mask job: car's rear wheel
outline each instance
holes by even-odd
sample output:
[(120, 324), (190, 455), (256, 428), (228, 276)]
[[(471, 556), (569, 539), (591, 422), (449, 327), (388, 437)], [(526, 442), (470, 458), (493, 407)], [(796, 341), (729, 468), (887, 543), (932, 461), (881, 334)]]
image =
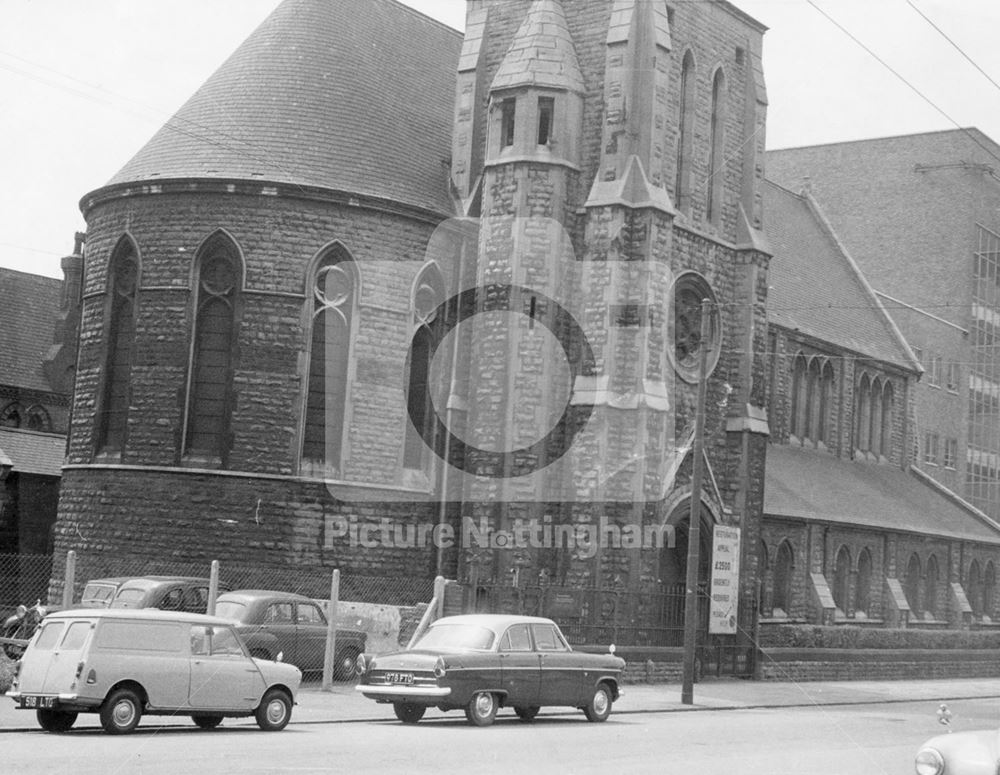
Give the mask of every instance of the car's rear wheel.
[(259, 706), (255, 711), (255, 718), (260, 728), (266, 731), (280, 731), (289, 723), (292, 707), (292, 700), (284, 690), (273, 688), (266, 692)]
[(424, 715), (426, 710), (425, 706), (412, 703), (402, 702), (397, 702), (392, 705), (397, 719), (406, 724), (414, 724), (420, 721)]
[(100, 719), (103, 727), (109, 734), (125, 734), (133, 731), (140, 721), (142, 713), (142, 704), (135, 692), (129, 689), (118, 689), (110, 694), (100, 708)]
[(611, 691), (607, 684), (603, 683), (596, 687), (590, 701), (584, 708), (585, 715), (590, 722), (602, 722), (606, 720), (610, 714), (613, 701)]
[(497, 696), (489, 692), (477, 692), (471, 698), (465, 709), (467, 719), (472, 725), (483, 727), (488, 726), (492, 724), (496, 716), (498, 708)]
[(199, 728), (207, 730), (215, 729), (217, 727), (223, 722), (223, 716), (210, 714), (196, 714), (191, 717), (193, 721)]
[(515, 707), (515, 713), (522, 722), (532, 722), (537, 715), (540, 709), (538, 706), (529, 706), (527, 707)]
[(36, 717), (39, 724), (42, 729), (49, 732), (65, 732), (72, 728), (78, 716), (76, 712), (54, 710), (50, 709), (38, 709), (36, 712)]

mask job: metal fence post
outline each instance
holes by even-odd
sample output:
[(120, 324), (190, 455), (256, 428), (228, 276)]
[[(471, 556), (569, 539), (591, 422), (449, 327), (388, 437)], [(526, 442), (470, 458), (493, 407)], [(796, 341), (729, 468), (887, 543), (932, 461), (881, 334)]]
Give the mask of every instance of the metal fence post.
[(214, 616), (216, 608), (216, 599), (218, 595), (219, 585), (219, 570), (220, 568), (218, 560), (213, 560), (211, 564), (208, 599), (206, 613)]
[(445, 600), (445, 595), (446, 579), (440, 575), (435, 577), (434, 584), (434, 597), (437, 601), (437, 607), (436, 618), (441, 618), (444, 616)]
[(340, 569), (333, 571), (332, 575), (329, 605), (327, 611), (327, 633), (322, 682), (322, 689), (329, 692), (332, 688), (333, 675), (335, 667), (334, 663), (336, 642), (336, 619), (339, 600)]
[(66, 558), (66, 562), (64, 578), (64, 586), (62, 598), (62, 608), (69, 608), (73, 602), (75, 582), (76, 562), (76, 554), (75, 550), (68, 550)]

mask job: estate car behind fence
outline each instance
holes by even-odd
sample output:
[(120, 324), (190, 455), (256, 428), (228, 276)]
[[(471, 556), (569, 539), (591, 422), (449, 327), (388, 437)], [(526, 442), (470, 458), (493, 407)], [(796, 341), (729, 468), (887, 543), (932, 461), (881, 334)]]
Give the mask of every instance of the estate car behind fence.
[(302, 674), (295, 666), (251, 658), (230, 622), (200, 614), (154, 610), (76, 609), (53, 613), (46, 617), (18, 664), (13, 685), (8, 694), (21, 709), (35, 710), (38, 724), (46, 731), (66, 732), (75, 724), (79, 713), (98, 713), (104, 730), (115, 735), (133, 731), (143, 715), (187, 715), (202, 729), (213, 729), (226, 717), (254, 717), (261, 728), (268, 731), (282, 730), (289, 721)]
[(463, 709), (469, 722), (479, 727), (492, 724), (500, 707), (511, 707), (522, 721), (530, 722), (543, 706), (564, 706), (582, 709), (589, 721), (604, 722), (620, 695), (619, 682), (626, 663), (612, 654), (592, 654), (573, 651), (553, 620), (535, 617), (504, 615), (462, 615), (435, 620), (411, 649), (358, 659), (359, 684), (355, 688), (366, 697), (381, 703), (392, 703), (396, 717), (404, 723), (417, 723), (429, 707), (446, 710)]

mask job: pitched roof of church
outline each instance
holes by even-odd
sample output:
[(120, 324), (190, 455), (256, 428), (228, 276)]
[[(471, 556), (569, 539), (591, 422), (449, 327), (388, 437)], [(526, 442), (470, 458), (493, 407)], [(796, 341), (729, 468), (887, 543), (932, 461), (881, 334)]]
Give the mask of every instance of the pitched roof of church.
[(393, 0), (285, 0), (151, 139), (108, 184), (187, 178), (254, 180), (312, 186), (382, 198), (446, 213), (452, 212), (448, 181), (456, 71), (463, 35)]
[(59, 314), (62, 289), (62, 280), (7, 269), (0, 269), (0, 329), (3, 333), (0, 343), (0, 384), (28, 390), (51, 391), (51, 387), (44, 375), (42, 365), (48, 351), (53, 344), (56, 321)]
[(842, 459), (823, 451), (770, 444), (767, 451), (764, 510), (767, 515), (816, 520), (1000, 544), (1000, 531), (994, 522), (969, 507), (965, 507), (920, 476), (890, 465), (858, 462)]
[(765, 211), (765, 231), (774, 253), (769, 270), (768, 318), (770, 322), (869, 357), (915, 371), (920, 370), (912, 353), (857, 267), (845, 252), (811, 200), (765, 180), (762, 189)]

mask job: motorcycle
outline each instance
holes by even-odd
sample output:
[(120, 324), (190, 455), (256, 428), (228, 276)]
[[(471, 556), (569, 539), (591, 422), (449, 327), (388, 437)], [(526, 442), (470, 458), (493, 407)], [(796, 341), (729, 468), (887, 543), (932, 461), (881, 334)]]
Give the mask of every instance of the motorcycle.
[(14, 613), (5, 620), (0, 631), (0, 638), (21, 641), (20, 643), (13, 643), (6, 639), (2, 645), (3, 650), (7, 657), (14, 661), (20, 659), (25, 650), (27, 642), (32, 637), (48, 610), (38, 599), (33, 606), (19, 605)]

